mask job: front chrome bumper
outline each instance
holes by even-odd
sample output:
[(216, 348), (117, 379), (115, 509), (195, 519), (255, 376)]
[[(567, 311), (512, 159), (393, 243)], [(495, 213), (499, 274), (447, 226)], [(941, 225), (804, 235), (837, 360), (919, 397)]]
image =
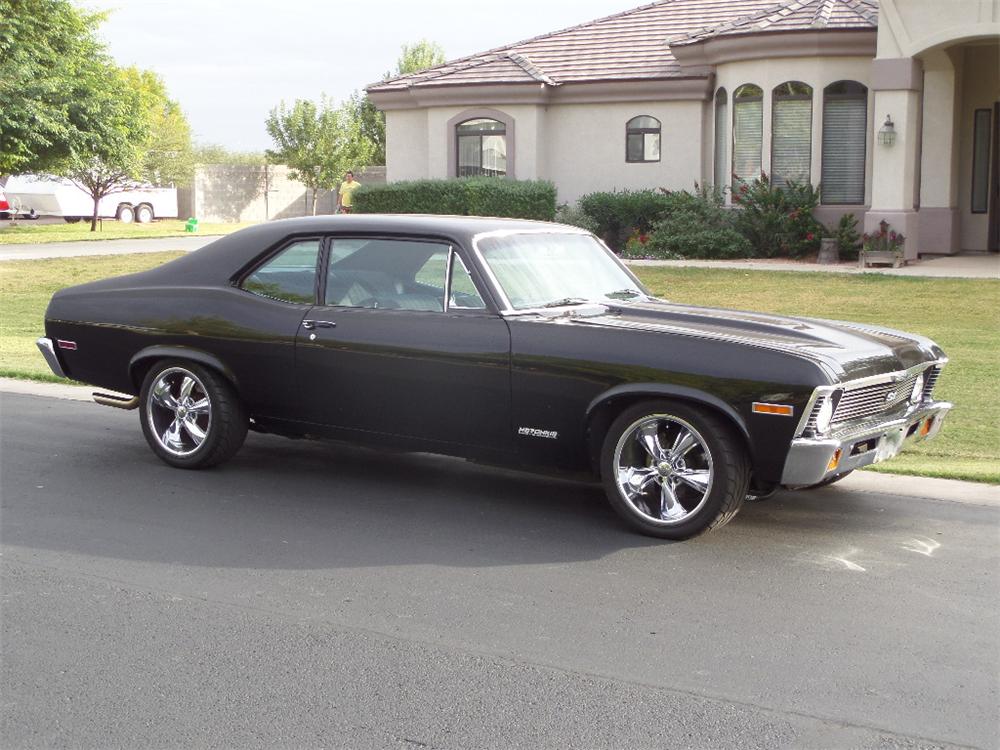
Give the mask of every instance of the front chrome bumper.
[(913, 407), (902, 416), (886, 421), (869, 421), (861, 424), (842, 427), (827, 436), (811, 438), (803, 437), (793, 440), (783, 470), (781, 484), (789, 487), (814, 485), (829, 477), (894, 457), (908, 444), (932, 438), (937, 434), (952, 404), (945, 402), (933, 402)]
[(41, 353), (52, 371), (57, 376), (63, 378), (67, 377), (57, 357), (52, 340), (46, 337), (37, 338), (36, 344)]

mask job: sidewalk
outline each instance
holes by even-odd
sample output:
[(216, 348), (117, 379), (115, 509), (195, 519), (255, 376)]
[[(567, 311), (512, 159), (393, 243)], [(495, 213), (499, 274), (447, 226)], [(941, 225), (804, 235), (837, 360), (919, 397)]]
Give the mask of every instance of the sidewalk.
[(194, 251), (218, 239), (218, 235), (198, 235), (189, 237), (147, 238), (136, 238), (109, 240), (96, 240), (7, 245), (0, 245), (0, 261), (9, 260), (31, 260), (51, 258), (160, 252), (167, 251)]
[[(868, 471), (858, 471), (830, 488), (815, 490), (819, 492), (845, 491), (852, 492), (871, 492), (909, 497), (917, 497), (975, 505), (1000, 507), (1000, 486), (953, 480), (877, 473)], [(92, 401), (92, 393), (97, 389), (81, 385), (48, 383), (0, 377), (0, 394), (6, 393), (83, 401)]]
[(927, 256), (897, 270), (887, 266), (871, 267), (862, 271), (855, 262), (830, 265), (784, 260), (751, 259), (726, 261), (720, 260), (627, 260), (627, 264), (638, 267), (683, 267), (809, 272), (856, 274), (865, 273), (876, 273), (894, 276), (981, 279), (1000, 279), (1000, 254), (963, 254), (952, 256)]

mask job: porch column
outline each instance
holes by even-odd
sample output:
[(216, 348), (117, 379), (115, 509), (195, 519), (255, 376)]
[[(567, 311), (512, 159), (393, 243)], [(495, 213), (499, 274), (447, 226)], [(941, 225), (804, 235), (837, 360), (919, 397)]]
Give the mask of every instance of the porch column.
[(958, 165), (959, 72), (947, 52), (939, 50), (923, 55), (924, 80), (922, 122), (919, 206), (919, 252), (954, 254), (960, 249), (960, 230), (961, 226), (958, 197)]
[[(907, 259), (916, 259), (920, 245), (918, 213), (919, 184), (920, 130), (922, 95), (922, 71), (918, 60), (910, 58), (875, 59), (872, 71), (872, 87), (874, 94), (872, 186), (871, 207), (865, 215), (864, 228), (866, 232), (876, 231), (881, 220), (885, 220), (898, 232), (902, 232), (906, 238), (905, 255)], [(892, 118), (896, 135), (894, 145), (878, 144), (878, 135), (888, 115)]]

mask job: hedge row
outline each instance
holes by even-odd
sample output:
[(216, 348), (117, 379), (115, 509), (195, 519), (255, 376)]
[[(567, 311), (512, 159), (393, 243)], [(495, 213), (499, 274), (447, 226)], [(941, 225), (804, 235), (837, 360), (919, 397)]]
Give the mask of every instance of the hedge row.
[(427, 180), (396, 182), (380, 185), (361, 185), (353, 195), (354, 207), (358, 213), (437, 214), (503, 217), (552, 221), (556, 211), (556, 189), (553, 183), (546, 181), (519, 181), (486, 177), (448, 180)]

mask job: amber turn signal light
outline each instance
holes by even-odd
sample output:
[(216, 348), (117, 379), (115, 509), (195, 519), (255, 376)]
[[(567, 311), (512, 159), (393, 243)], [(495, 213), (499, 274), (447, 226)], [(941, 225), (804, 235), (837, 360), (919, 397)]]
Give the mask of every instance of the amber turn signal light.
[(841, 459), (842, 455), (842, 449), (837, 449), (834, 454), (827, 466), (827, 472), (831, 471), (837, 468)]
[(752, 410), (754, 413), (779, 415), (786, 416), (793, 416), (794, 412), (794, 407), (790, 405), (755, 402), (752, 405)]
[(932, 429), (934, 418), (930, 417), (924, 421), (920, 429), (920, 437), (926, 437)]

